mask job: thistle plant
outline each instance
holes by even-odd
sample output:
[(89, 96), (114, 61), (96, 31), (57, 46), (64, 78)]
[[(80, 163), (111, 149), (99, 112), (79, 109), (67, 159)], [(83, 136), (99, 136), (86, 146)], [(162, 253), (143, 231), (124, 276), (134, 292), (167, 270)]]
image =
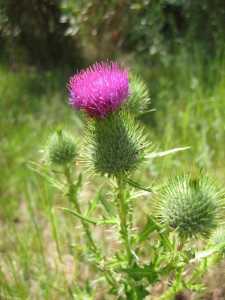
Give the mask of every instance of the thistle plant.
[[(67, 189), (66, 193), (69, 201), (75, 208), (78, 214), (82, 215), (81, 209), (78, 200), (78, 192), (81, 185), (81, 175), (75, 179), (73, 174), (74, 170), (73, 166), (75, 165), (76, 155), (76, 145), (74, 139), (70, 133), (60, 130), (56, 131), (58, 132), (52, 134), (49, 139), (46, 149), (46, 159), (52, 167), (56, 167), (60, 168), (63, 175), (66, 180)], [(96, 251), (96, 247), (92, 238), (88, 224), (81, 219), (84, 230), (86, 234), (87, 242), (88, 247)], [(71, 171), (73, 168), (73, 172)]]
[[(47, 148), (47, 155), (51, 168), (57, 167), (61, 169), (67, 196), (73, 208), (63, 209), (72, 214), (82, 225), (86, 237), (89, 259), (86, 263), (91, 263), (96, 269), (108, 287), (106, 298), (111, 294), (117, 299), (141, 300), (152, 295), (153, 287), (160, 281), (168, 282), (168, 287), (157, 299), (173, 300), (177, 293), (185, 289), (196, 291), (202, 291), (201, 278), (210, 266), (216, 263), (223, 258), (224, 244), (224, 229), (217, 230), (224, 218), (224, 194), (211, 179), (205, 176), (194, 177), (190, 174), (176, 177), (163, 186), (147, 188), (133, 178), (133, 173), (147, 163), (151, 146), (146, 128), (140, 123), (136, 117), (147, 109), (149, 98), (147, 89), (140, 79), (132, 76), (130, 84), (128, 72), (116, 63), (98, 63), (74, 75), (68, 83), (69, 101), (73, 108), (84, 111), (85, 117), (85, 136), (80, 156), (72, 137), (62, 131), (53, 134)], [(83, 166), (89, 171), (105, 178), (111, 186), (112, 201), (95, 202), (97, 198), (90, 201), (89, 209), (84, 213), (79, 201), (79, 191), (82, 187), (81, 175), (77, 175), (75, 160), (83, 161)], [(105, 250), (93, 236), (93, 226), (112, 226), (112, 230), (117, 232), (120, 245), (108, 258)], [(137, 195), (136, 189), (148, 191), (150, 200), (157, 207), (151, 213), (141, 216), (141, 226), (135, 218), (136, 200)], [(92, 215), (100, 204), (103, 213), (99, 219)], [(197, 247), (193, 242), (197, 238), (202, 239), (201, 245)]]
[[(116, 180), (115, 202), (118, 212), (120, 226), (119, 229), (126, 253), (127, 262), (131, 264), (133, 256), (130, 241), (128, 215), (130, 208), (129, 203), (125, 197), (126, 189), (126, 178), (129, 173), (136, 168), (140, 162), (144, 159), (144, 151), (148, 145), (143, 134), (143, 130), (135, 123), (135, 121), (129, 113), (121, 110), (122, 103), (126, 101), (129, 95), (129, 88), (128, 73), (115, 63), (101, 64), (97, 64), (90, 68), (86, 71), (72, 77), (69, 84), (70, 102), (76, 107), (81, 108), (92, 118), (87, 135), (87, 140), (85, 148), (88, 155), (86, 161), (92, 165), (95, 172), (112, 177)], [(90, 86), (83, 84), (90, 81)]]

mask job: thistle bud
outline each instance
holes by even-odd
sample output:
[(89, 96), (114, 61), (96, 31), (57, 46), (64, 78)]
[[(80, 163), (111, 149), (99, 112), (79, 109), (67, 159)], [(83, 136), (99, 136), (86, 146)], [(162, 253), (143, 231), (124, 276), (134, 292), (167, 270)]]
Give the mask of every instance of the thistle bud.
[(134, 170), (144, 158), (145, 150), (148, 145), (142, 131), (132, 117), (125, 112), (121, 111), (113, 114), (104, 119), (100, 119), (94, 120), (88, 134), (87, 142), (85, 148), (86, 157), (85, 160), (91, 163), (92, 169), (98, 173), (102, 174), (106, 174), (109, 176), (117, 176)]
[(73, 138), (67, 133), (62, 131), (58, 131), (51, 136), (47, 147), (47, 158), (50, 163), (56, 165), (60, 166), (65, 165), (74, 161), (76, 154), (76, 147)]
[(221, 191), (217, 189), (213, 182), (206, 177), (202, 177), (198, 179), (193, 179), (189, 176), (183, 176), (181, 177), (177, 177), (168, 183), (168, 185), (161, 191), (159, 202), (160, 202), (159, 209), (160, 219), (166, 224), (172, 228), (176, 229), (179, 235), (186, 238), (190, 237), (194, 237), (198, 235), (207, 236), (217, 225), (220, 218), (220, 214), (222, 206), (222, 196)]

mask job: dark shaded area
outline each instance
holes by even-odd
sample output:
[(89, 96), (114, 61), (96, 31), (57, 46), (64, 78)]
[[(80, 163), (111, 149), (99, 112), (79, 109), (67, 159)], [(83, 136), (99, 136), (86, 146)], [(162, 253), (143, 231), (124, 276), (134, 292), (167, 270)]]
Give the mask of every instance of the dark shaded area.
[(77, 1), (69, 0), (54, 1), (50, 0), (20, 0), (0, 0), (0, 34), (1, 50), (11, 63), (25, 63), (46, 68), (72, 65), (78, 68), (85, 64), (97, 59), (112, 58), (117, 56), (119, 51), (134, 54), (149, 64), (164, 60), (167, 55), (175, 53), (180, 44), (185, 44), (191, 51), (199, 44), (206, 56), (212, 55), (224, 48), (225, 30), (225, 1), (221, 0), (190, 1), (176, 0), (137, 0), (131, 1), (127, 0), (119, 1), (81, 0)]
[(175, 300), (188, 300), (189, 299), (187, 295), (183, 293), (180, 293), (176, 295)]
[(82, 65), (82, 61), (77, 41), (66, 35), (66, 31), (70, 25), (67, 22), (61, 23), (61, 11), (58, 1), (46, 0), (22, 0), (18, 2), (17, 0), (2, 1), (1, 6), (2, 15), (6, 18), (2, 25), (2, 36), (5, 32), (5, 38), (1, 37), (4, 46), (5, 46), (7, 55), (12, 63), (22, 62), (21, 60), (26, 63), (40, 67), (46, 68), (60, 66), (71, 63), (79, 67)]

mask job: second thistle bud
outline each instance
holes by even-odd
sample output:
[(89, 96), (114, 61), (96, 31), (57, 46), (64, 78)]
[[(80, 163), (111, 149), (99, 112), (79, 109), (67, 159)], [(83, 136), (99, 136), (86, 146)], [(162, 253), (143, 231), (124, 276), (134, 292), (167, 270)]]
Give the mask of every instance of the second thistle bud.
[(67, 133), (63, 131), (58, 131), (51, 136), (48, 144), (47, 151), (48, 161), (52, 164), (56, 165), (61, 166), (65, 165), (74, 161), (76, 154), (76, 147), (73, 138)]
[(89, 132), (86, 152), (88, 148), (88, 161), (92, 163), (92, 168), (97, 172), (101, 174), (106, 174), (110, 176), (117, 176), (134, 170), (144, 158), (144, 151), (147, 146), (146, 140), (142, 131), (132, 117), (125, 112), (111, 114), (108, 118), (95, 121), (92, 125)]
[(177, 230), (178, 234), (183, 237), (193, 237), (199, 235), (206, 236), (217, 226), (222, 208), (222, 198), (220, 190), (218, 190), (212, 181), (205, 177), (197, 179), (193, 179), (189, 176), (182, 176), (176, 178), (170, 182), (168, 184), (161, 193), (160, 198), (160, 218), (164, 223)]

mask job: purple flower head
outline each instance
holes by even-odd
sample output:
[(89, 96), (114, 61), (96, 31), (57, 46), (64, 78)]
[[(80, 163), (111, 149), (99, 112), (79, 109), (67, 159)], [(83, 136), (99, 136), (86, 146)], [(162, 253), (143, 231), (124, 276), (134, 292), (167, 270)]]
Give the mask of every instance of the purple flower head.
[(109, 62), (106, 63), (102, 62), (101, 63), (97, 63), (90, 67), (76, 74), (70, 79), (69, 84), (69, 100), (72, 105), (73, 106), (78, 109), (82, 109), (88, 113), (92, 117), (99, 118), (103, 118), (112, 112), (118, 109), (123, 102), (128, 96), (129, 83), (128, 82), (128, 72), (120, 67), (117, 63)]

